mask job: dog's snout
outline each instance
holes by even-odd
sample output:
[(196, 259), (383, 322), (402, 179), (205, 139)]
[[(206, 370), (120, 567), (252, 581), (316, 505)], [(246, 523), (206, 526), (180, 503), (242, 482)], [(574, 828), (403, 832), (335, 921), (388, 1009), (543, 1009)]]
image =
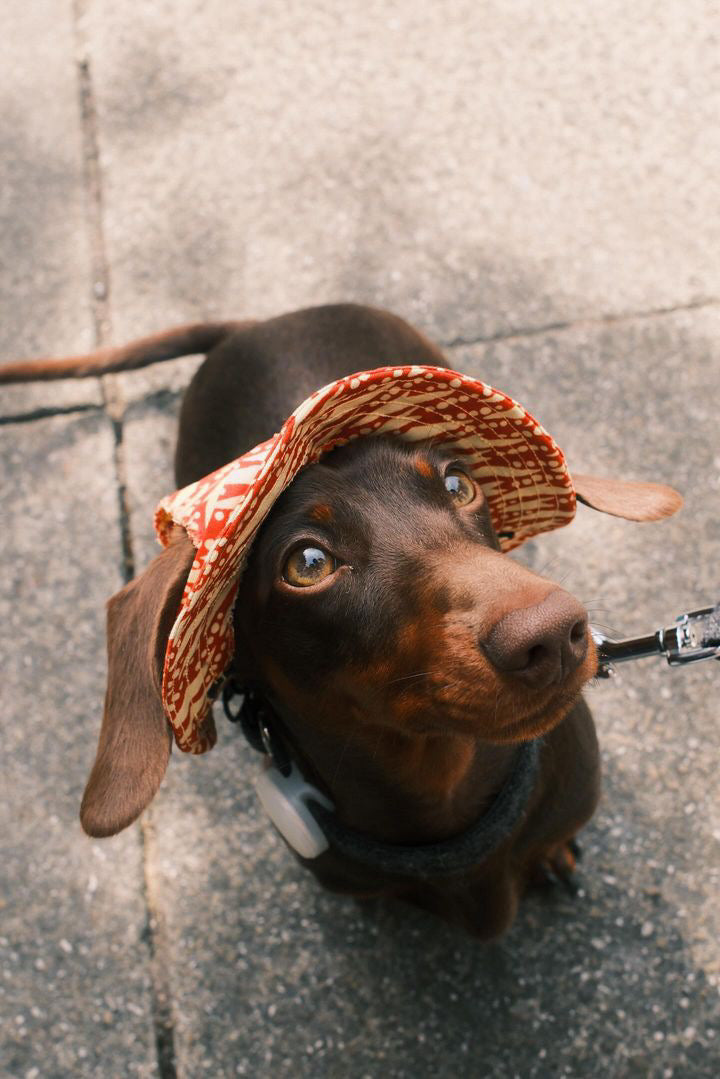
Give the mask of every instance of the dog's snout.
[(587, 653), (587, 614), (579, 602), (566, 592), (557, 589), (536, 605), (511, 611), (498, 621), (483, 642), (484, 651), (497, 670), (516, 679), (533, 688), (540, 689), (559, 682), (582, 663)]

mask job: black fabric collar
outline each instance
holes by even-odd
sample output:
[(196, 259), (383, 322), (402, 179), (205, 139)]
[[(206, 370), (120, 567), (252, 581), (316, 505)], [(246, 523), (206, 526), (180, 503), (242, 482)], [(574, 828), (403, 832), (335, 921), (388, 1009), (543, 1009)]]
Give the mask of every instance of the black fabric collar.
[[(333, 812), (314, 802), (309, 803), (310, 810), (322, 828), (332, 848), (344, 856), (371, 869), (388, 874), (421, 879), (458, 874), (478, 866), (489, 857), (514, 830), (524, 815), (538, 775), (541, 738), (520, 745), (511, 772), (486, 813), (465, 831), (448, 839), (422, 844), (397, 844), (383, 842), (340, 823)], [(239, 722), (246, 738), (253, 748), (269, 756), (280, 771), (290, 770), (291, 758), (280, 732), (280, 721), (264, 697), (255, 691), (242, 689), (230, 679), (224, 684), (222, 694), (225, 713), (233, 723)], [(238, 693), (243, 695), (242, 705), (234, 712), (229, 702)]]
[(520, 746), (511, 773), (485, 814), (465, 831), (456, 836), (436, 842), (413, 845), (385, 843), (342, 825), (332, 813), (319, 805), (311, 804), (310, 809), (334, 848), (344, 855), (366, 866), (382, 872), (423, 879), (460, 873), (477, 866), (487, 859), (513, 831), (524, 814), (538, 774), (540, 738)]

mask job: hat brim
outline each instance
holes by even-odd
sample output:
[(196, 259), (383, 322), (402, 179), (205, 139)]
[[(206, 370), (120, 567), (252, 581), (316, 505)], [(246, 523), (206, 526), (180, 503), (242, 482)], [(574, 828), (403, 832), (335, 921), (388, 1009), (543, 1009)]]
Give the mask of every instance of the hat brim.
[(228, 666), (233, 654), (232, 607), (253, 536), (277, 499), (304, 467), (357, 437), (388, 435), (450, 448), (482, 488), (503, 550), (508, 551), (534, 535), (569, 524), (575, 513), (575, 493), (562, 451), (524, 407), (487, 384), (448, 369), (424, 366), (397, 366), (356, 373), (320, 389), (299, 405), (275, 436), (210, 475), (162, 500), (156, 512), (156, 526), (161, 542), (167, 542), (173, 523), (185, 527), (197, 550), (166, 650), (163, 680), (163, 704), (180, 750), (202, 754), (214, 744), (215, 736), (207, 693)]

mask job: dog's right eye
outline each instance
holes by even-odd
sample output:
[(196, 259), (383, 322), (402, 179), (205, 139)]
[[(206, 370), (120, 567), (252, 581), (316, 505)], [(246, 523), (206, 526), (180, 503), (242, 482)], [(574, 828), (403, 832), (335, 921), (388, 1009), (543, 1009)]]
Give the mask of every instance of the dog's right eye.
[(313, 546), (306, 546), (294, 550), (285, 561), (282, 573), (284, 579), (287, 583), (296, 587), (304, 588), (318, 583), (336, 571), (337, 565), (335, 558), (328, 552), (321, 548)]
[(447, 490), (457, 505), (464, 506), (473, 501), (476, 495), (476, 491), (472, 482), (465, 472), (458, 468), (451, 468), (446, 472), (444, 483)]

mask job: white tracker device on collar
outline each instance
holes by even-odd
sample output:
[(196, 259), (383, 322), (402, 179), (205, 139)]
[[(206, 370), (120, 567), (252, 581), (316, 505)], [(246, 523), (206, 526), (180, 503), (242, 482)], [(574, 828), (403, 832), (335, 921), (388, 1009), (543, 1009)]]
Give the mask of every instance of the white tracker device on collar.
[(334, 804), (315, 787), (304, 779), (296, 764), (292, 762), (289, 775), (285, 776), (272, 764), (255, 779), (255, 786), (261, 803), (269, 818), (291, 848), (303, 858), (312, 859), (317, 857), (329, 848), (329, 841), (308, 807), (308, 801), (315, 801), (332, 813)]

